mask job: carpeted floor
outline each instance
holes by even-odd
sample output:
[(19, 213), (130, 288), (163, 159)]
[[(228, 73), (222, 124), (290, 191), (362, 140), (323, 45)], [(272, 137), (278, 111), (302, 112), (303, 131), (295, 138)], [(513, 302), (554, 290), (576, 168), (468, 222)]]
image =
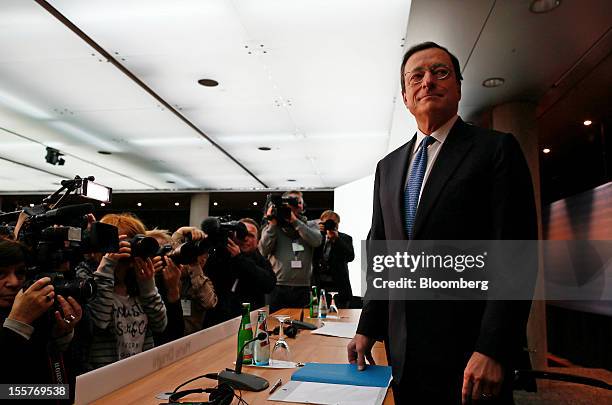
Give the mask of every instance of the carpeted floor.
[[(612, 405), (612, 391), (579, 384), (547, 380), (538, 380), (538, 393), (530, 393), (522, 391), (515, 391), (514, 396), (516, 405), (579, 405), (589, 405), (593, 404), (602, 405)], [(549, 368), (549, 371), (559, 372), (595, 378), (606, 382), (612, 385), (612, 372), (601, 369), (594, 369), (571, 367), (573, 368)]]

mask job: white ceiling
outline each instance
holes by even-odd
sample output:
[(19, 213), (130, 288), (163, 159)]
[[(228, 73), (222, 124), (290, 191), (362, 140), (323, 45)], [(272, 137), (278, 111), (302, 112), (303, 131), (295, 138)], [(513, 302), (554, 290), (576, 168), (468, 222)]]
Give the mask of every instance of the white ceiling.
[[(462, 114), (468, 115), (485, 107), (510, 100), (539, 97), (611, 26), (611, 1), (601, 0), (582, 2), (567, 0), (554, 12), (538, 16), (528, 11), (529, 1), (499, 0), (413, 0), (386, 0), (173, 0), (56, 0), (49, 3), (256, 177), (252, 176), (154, 98), (35, 1), (2, 0), (0, 8), (0, 193), (53, 190), (62, 178), (91, 175), (116, 190), (205, 190), (269, 188), (333, 188), (370, 174), (390, 143), (397, 120), (411, 120), (399, 100), (399, 66), (405, 47), (429, 39), (445, 45), (458, 56), (464, 68)], [(53, 166), (44, 162), (45, 146), (52, 146), (67, 154), (65, 166)], [(507, 78), (505, 87), (485, 90), (480, 82), (491, 75)], [(220, 86), (206, 89), (196, 82), (203, 77), (218, 80)], [(271, 146), (272, 151), (258, 151), (259, 146)], [(98, 154), (100, 150), (112, 152), (110, 156)]]

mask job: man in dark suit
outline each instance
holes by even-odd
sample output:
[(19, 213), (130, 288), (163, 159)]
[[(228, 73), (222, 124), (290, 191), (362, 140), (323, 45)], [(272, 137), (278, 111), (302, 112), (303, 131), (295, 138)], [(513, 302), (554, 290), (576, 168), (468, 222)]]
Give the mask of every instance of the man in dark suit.
[[(429, 42), (412, 47), (404, 57), (401, 69), (401, 83), (404, 103), (417, 120), (418, 132), (410, 141), (385, 157), (377, 166), (374, 189), (373, 215), (369, 240), (524, 240), (537, 239), (535, 204), (530, 174), (519, 145), (513, 136), (465, 124), (457, 115), (462, 80), (458, 59), (442, 46)], [(393, 369), (395, 403), (455, 404), (472, 400), (490, 403), (512, 403), (512, 371), (523, 346), (530, 301), (369, 301), (365, 302), (356, 336), (348, 345), (348, 360), (363, 369), (366, 358), (372, 364), (371, 348), (376, 340), (385, 340), (390, 365)]]
[(354, 260), (354, 251), (351, 236), (338, 231), (340, 220), (339, 216), (335, 211), (327, 210), (321, 214), (319, 226), (322, 234), (323, 244), (314, 250), (313, 261), (314, 267), (313, 272), (314, 284), (328, 293), (335, 291), (339, 294), (333, 299), (338, 308), (348, 308), (352, 298), (352, 289), (350, 284), (348, 268), (348, 263)]

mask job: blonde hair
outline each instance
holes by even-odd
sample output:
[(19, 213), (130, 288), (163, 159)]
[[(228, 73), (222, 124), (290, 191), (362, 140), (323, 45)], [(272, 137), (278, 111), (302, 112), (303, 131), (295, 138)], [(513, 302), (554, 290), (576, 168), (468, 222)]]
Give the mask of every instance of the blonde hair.
[(152, 230), (147, 230), (145, 234), (146, 236), (155, 238), (157, 240), (163, 240), (165, 244), (172, 244), (173, 242), (171, 235), (169, 231), (169, 230), (155, 228)]
[(129, 239), (130, 238), (138, 234), (146, 234), (146, 228), (142, 221), (135, 216), (134, 214), (130, 213), (122, 213), (120, 214), (108, 214), (103, 217), (100, 222), (116, 226), (119, 229), (119, 233), (127, 235)]
[(322, 222), (324, 218), (335, 217), (335, 219), (338, 220), (334, 222), (340, 223), (340, 216), (335, 212), (331, 210), (327, 210), (323, 212), (320, 217), (320, 219)]

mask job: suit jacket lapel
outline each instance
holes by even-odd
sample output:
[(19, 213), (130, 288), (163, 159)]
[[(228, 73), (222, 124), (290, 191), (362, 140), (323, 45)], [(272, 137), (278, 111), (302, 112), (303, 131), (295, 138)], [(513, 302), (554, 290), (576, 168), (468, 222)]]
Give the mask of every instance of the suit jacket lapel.
[(472, 138), (467, 129), (467, 125), (459, 118), (449, 133), (438, 155), (425, 185), (423, 189), (416, 216), (414, 230), (415, 239), (418, 239), (419, 232), (426, 220), (445, 185), (469, 151), (472, 145)]

